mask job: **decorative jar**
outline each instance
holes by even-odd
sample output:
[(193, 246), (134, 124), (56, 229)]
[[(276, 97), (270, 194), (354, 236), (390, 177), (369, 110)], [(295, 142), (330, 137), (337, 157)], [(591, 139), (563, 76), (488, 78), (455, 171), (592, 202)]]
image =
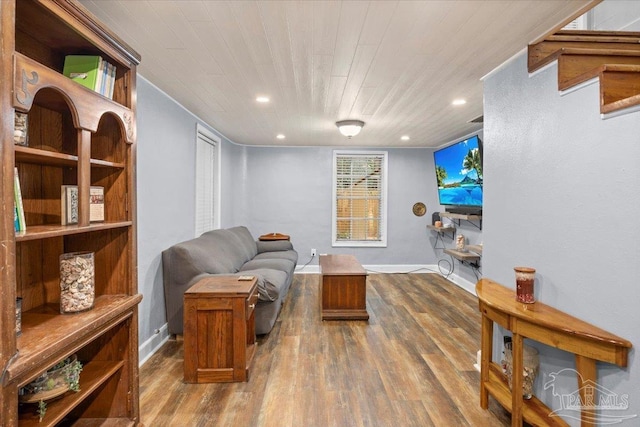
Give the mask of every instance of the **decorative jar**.
[(95, 290), (94, 252), (74, 252), (60, 255), (60, 285), (61, 289), (60, 304), (60, 313), (72, 313), (85, 311), (90, 309), (94, 306)]
[(526, 267), (515, 267), (516, 283), (516, 299), (518, 302), (530, 304), (535, 302), (534, 293), (534, 283), (536, 270), (534, 268)]
[[(539, 370), (539, 361), (538, 350), (525, 344), (523, 347), (523, 371), (522, 394), (525, 399), (532, 399), (534, 383)], [(502, 362), (502, 366), (507, 378), (510, 389), (513, 389), (512, 384), (512, 373), (513, 369), (512, 350), (512, 343), (510, 342), (505, 344), (504, 359)]]

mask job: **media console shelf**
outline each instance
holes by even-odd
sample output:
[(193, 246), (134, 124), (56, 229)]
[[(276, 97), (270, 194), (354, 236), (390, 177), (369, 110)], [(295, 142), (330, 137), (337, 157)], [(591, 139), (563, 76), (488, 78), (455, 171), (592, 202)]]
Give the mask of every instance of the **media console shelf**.
[[(474, 226), (482, 230), (482, 215), (463, 214), (447, 212), (440, 212), (439, 214), (441, 218), (448, 218), (453, 220), (457, 220), (458, 227), (460, 224), (461, 220), (467, 221)], [(479, 224), (474, 223), (475, 220)]]
[[(529, 400), (524, 400), (521, 393), (511, 393), (509, 386), (500, 366), (492, 361), (493, 335), (493, 322), (512, 332), (513, 377), (512, 384), (514, 390), (521, 390), (523, 382), (523, 339), (528, 338), (559, 349), (575, 354), (575, 366), (578, 378), (577, 388), (582, 402), (598, 402), (596, 382), (597, 378), (596, 362), (600, 361), (626, 367), (631, 342), (539, 302), (532, 304), (517, 303), (514, 291), (485, 278), (478, 280), (476, 291), (479, 301), (479, 307), (482, 317), (480, 406), (484, 409), (488, 409), (488, 399), (489, 393), (512, 414), (512, 426), (522, 426), (523, 420), (533, 425), (558, 426), (567, 426), (567, 422), (556, 416), (550, 417), (552, 410), (535, 397)], [(581, 415), (583, 427), (595, 426), (596, 413), (594, 409), (582, 406)]]

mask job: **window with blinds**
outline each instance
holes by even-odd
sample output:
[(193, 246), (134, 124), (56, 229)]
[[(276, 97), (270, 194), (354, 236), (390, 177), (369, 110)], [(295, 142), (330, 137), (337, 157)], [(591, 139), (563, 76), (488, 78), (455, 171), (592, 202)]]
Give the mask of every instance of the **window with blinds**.
[(197, 126), (196, 153), (196, 181), (195, 185), (196, 201), (195, 235), (199, 236), (203, 233), (219, 227), (219, 152), (220, 139), (205, 128), (198, 124)]
[(333, 246), (369, 246), (382, 247), (386, 246), (387, 180), (387, 152), (355, 151), (334, 151), (333, 198), (332, 242)]

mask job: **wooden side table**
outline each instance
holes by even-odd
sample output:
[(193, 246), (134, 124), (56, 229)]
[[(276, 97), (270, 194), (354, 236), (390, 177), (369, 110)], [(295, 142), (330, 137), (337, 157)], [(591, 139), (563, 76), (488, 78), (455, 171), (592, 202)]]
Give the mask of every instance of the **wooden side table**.
[(321, 315), (323, 320), (368, 320), (369, 316), (366, 309), (366, 272), (354, 256), (350, 255), (324, 255), (319, 257), (319, 263), (321, 275), (320, 281), (321, 307)]
[(211, 277), (200, 280), (184, 293), (184, 381), (190, 383), (231, 382), (248, 381), (249, 369), (257, 347), (255, 331), (255, 307), (258, 301), (257, 282), (255, 276), (248, 280), (240, 280), (236, 277)]
[[(494, 322), (513, 333), (512, 340), (513, 363), (512, 389), (521, 391), (523, 382), (523, 339), (528, 338), (562, 350), (574, 353), (579, 397), (581, 402), (598, 402), (597, 376), (596, 361), (602, 361), (626, 368), (628, 359), (628, 353), (632, 346), (631, 342), (542, 303), (524, 304), (516, 301), (515, 292), (484, 277), (475, 285), (482, 317), (480, 399), (480, 406), (484, 409), (488, 408), (489, 393), (512, 414), (512, 427), (522, 426), (524, 420), (533, 425), (556, 426), (569, 426), (561, 417), (551, 416), (552, 410), (534, 396), (529, 400), (523, 399), (522, 392), (512, 393), (500, 366), (492, 361), (493, 331)], [(581, 406), (581, 427), (594, 427), (597, 419), (593, 405)]]

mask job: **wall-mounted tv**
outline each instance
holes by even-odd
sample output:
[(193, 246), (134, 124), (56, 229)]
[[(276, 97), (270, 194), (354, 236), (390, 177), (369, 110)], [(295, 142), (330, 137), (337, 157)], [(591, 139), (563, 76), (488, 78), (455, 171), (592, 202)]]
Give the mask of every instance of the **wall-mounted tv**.
[(482, 146), (481, 140), (475, 135), (434, 152), (434, 159), (439, 199), (440, 204), (445, 206), (445, 211), (472, 214), (481, 213), (483, 200)]

